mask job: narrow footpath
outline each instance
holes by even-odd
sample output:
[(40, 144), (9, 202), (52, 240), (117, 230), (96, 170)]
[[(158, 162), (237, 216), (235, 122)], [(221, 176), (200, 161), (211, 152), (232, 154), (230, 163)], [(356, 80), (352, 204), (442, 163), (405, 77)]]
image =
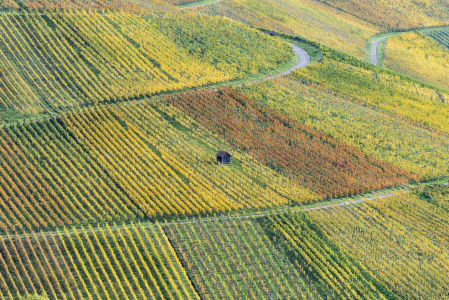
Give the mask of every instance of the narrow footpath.
[[(297, 57), (297, 61), (295, 65), (287, 70), (275, 75), (269, 76), (266, 77), (261, 79), (250, 81), (245, 83), (253, 83), (258, 82), (264, 80), (271, 80), (279, 77), (285, 75), (289, 75), (294, 70), (306, 67), (311, 61), (311, 57), (309, 53), (307, 51), (300, 47), (292, 43), (288, 43), (293, 47), (293, 52), (295, 53)], [(237, 86), (242, 86), (244, 83), (242, 83)]]
[[(258, 82), (262, 80), (270, 80), (281, 76), (290, 74), (293, 71), (297, 69), (306, 67), (311, 61), (311, 56), (307, 51), (300, 47), (292, 43), (288, 43), (293, 47), (293, 51), (296, 55), (298, 60), (295, 65), (287, 70), (274, 75), (265, 77), (261, 79), (250, 81), (245, 82), (238, 85), (241, 86), (245, 83), (251, 83)], [(12, 123), (8, 123), (0, 124), (0, 128), (7, 126), (11, 126), (17, 124), (22, 124), (25, 122), (37, 122), (43, 120), (48, 120), (53, 118), (60, 117), (60, 114), (53, 113), (52, 116), (40, 117), (39, 119), (35, 118), (25, 120)], [(138, 100), (125, 101), (114, 103), (119, 106), (126, 106), (132, 103), (136, 103), (140, 102), (151, 101), (147, 98)], [(223, 84), (224, 85), (228, 84), (225, 81)], [(231, 81), (228, 85), (232, 85)], [(219, 89), (213, 89), (216, 91)]]
[[(223, 220), (244, 219), (249, 219), (261, 217), (274, 214), (277, 215), (288, 213), (295, 213), (334, 208), (338, 206), (343, 206), (352, 205), (369, 201), (376, 201), (393, 196), (398, 193), (398, 192), (387, 192), (389, 193), (375, 195), (370, 197), (364, 197), (351, 200), (331, 203), (309, 207), (297, 207), (295, 208), (291, 207), (287, 210), (268, 211), (233, 215), (221, 215), (213, 217), (205, 217), (196, 219), (192, 219), (164, 222), (158, 223), (164, 226), (171, 226), (177, 224), (185, 224), (198, 223), (211, 222)], [(129, 225), (122, 224), (121, 226), (113, 227), (112, 231), (135, 227), (140, 228), (146, 228), (151, 226), (155, 226), (155, 223), (151, 221), (146, 221), (139, 224)], [(73, 231), (66, 232), (62, 231), (51, 231), (42, 234), (45, 236), (63, 236), (68, 234), (71, 235), (76, 233)], [(100, 226), (93, 229), (94, 232), (100, 232), (100, 230), (105, 228)], [(399, 192), (401, 193), (411, 193), (411, 189), (404, 189)], [(23, 239), (25, 238), (25, 234), (19, 234), (17, 238)], [(6, 236), (0, 235), (4, 239), (8, 238)], [(446, 181), (443, 185), (449, 185)]]
[(186, 9), (184, 8), (191, 8), (204, 6), (218, 3), (222, 1), (223, 0), (215, 0), (217, 1), (209, 2), (205, 3), (196, 5), (187, 5), (180, 8)]
[(378, 60), (377, 49), (380, 42), (385, 39), (387, 39), (391, 36), (387, 36), (385, 37), (379, 38), (374, 41), (371, 47), (370, 58), (371, 56), (371, 64), (378, 65)]

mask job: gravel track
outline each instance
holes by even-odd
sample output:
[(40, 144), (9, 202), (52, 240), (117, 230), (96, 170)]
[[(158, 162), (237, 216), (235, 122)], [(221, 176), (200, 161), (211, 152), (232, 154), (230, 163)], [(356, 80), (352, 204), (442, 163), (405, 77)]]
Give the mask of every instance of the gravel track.
[[(311, 57), (309, 53), (307, 51), (300, 47), (292, 43), (288, 43), (293, 47), (293, 53), (294, 51), (298, 59), (297, 63), (292, 67), (285, 71), (275, 75), (265, 77), (265, 78), (247, 82), (245, 83), (253, 83), (258, 82), (264, 80), (269, 80), (277, 78), (284, 75), (289, 75), (293, 71), (297, 69), (306, 67), (311, 61)], [(241, 86), (244, 84), (242, 83), (237, 86)]]
[[(294, 44), (290, 43), (293, 48), (293, 52), (297, 55), (298, 61), (294, 66), (287, 70), (278, 74), (270, 76), (257, 80), (246, 82), (244, 83), (252, 83), (257, 82), (263, 80), (268, 80), (276, 78), (281, 76), (290, 74), (294, 70), (306, 67), (310, 63), (311, 59), (310, 55), (307, 51), (300, 47)], [(115, 103), (115, 105), (122, 106), (126, 106), (131, 103), (135, 104), (140, 102), (149, 101), (147, 98), (142, 100), (134, 100), (122, 102)], [(26, 122), (37, 122), (43, 120), (48, 120), (57, 117), (61, 116), (58, 114), (52, 114), (52, 116), (42, 117), (39, 120), (35, 119), (27, 119)], [(17, 123), (22, 124), (26, 121), (18, 121), (20, 122), (8, 123), (0, 124), (0, 128), (17, 124)], [(242, 82), (239, 86), (243, 86)], [(218, 88), (213, 90), (218, 91)], [(232, 83), (229, 84), (232, 85)]]
[[(316, 210), (327, 209), (332, 208), (338, 206), (342, 206), (351, 205), (368, 201), (373, 201), (389, 197), (395, 195), (395, 193), (390, 193), (386, 194), (379, 195), (347, 201), (335, 203), (331, 203), (319, 206), (310, 207), (302, 208), (292, 208), (287, 211), (279, 211), (271, 212), (269, 211), (260, 213), (246, 214), (234, 215), (230, 216), (222, 215), (224, 216), (213, 217), (194, 219), (182, 221), (174, 221), (163, 223), (159, 223), (163, 226), (171, 226), (177, 224), (183, 224), (200, 223), (218, 221), (223, 220), (244, 219), (248, 219), (267, 216), (268, 215), (278, 215), (287, 213), (304, 212)], [(68, 233), (62, 231), (58, 232), (54, 231), (55, 232), (48, 232), (43, 235), (47, 237), (51, 234), (54, 236), (63, 236), (68, 234), (71, 235), (76, 233), (73, 231), (68, 231)], [(155, 226), (153, 222), (147, 222), (139, 224), (134, 224), (134, 227), (139, 228), (146, 228), (151, 226)], [(131, 228), (131, 225), (122, 225), (115, 228), (111, 228), (112, 231), (119, 230), (126, 228)], [(93, 228), (93, 232), (98, 232), (101, 230), (97, 227)], [(25, 235), (21, 234), (19, 236), (20, 240), (21, 239), (25, 238)], [(408, 193), (412, 192), (409, 190), (403, 190), (403, 192)], [(0, 236), (5, 240), (6, 236)], [(11, 236), (11, 238), (15, 239), (15, 236)], [(100, 227), (103, 229), (107, 227)]]
[(201, 4), (197, 5), (187, 6), (182, 7), (182, 9), (184, 9), (198, 7), (209, 5), (218, 3), (222, 1), (223, 0), (215, 0), (217, 1)]
[(378, 61), (377, 50), (378, 46), (381, 41), (390, 37), (391, 36), (387, 36), (385, 37), (379, 38), (374, 41), (371, 47), (370, 58), (371, 56), (371, 64), (378, 65)]

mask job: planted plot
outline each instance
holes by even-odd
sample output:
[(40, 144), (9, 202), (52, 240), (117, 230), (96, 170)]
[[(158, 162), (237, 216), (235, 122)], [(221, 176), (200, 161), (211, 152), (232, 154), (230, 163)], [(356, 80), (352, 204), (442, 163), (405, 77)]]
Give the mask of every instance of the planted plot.
[(301, 266), (323, 297), (336, 297), (340, 299), (423, 299), (446, 298), (449, 283), (447, 279), (449, 252), (447, 237), (449, 216), (448, 211), (408, 193), (400, 193), (390, 197), (353, 205), (336, 206), (307, 212), (274, 215), (258, 219), (274, 243), (283, 248), (286, 254), (295, 265)]
[(186, 18), (162, 15), (158, 18), (150, 19), (134, 13), (122, 13), (69, 10), (45, 10), (39, 13), (26, 11), (20, 12), (5, 12), (0, 17), (0, 105), (5, 111), (0, 116), (14, 120), (16, 114), (29, 114), (63, 110), (68, 108), (133, 99), (161, 92), (205, 85), (243, 77), (277, 68), (290, 60), (292, 56), (290, 46), (281, 40), (271, 39), (255, 30), (217, 17), (193, 16)]
[(240, 220), (226, 221), (198, 222), (184, 224), (182, 223), (164, 226), (165, 231), (187, 271), (202, 299), (271, 299), (321, 299), (314, 288), (303, 278), (301, 273), (293, 267), (282, 252), (278, 252), (267, 238), (257, 222), (253, 220)]
[(309, 216), (305, 213), (288, 214), (274, 215), (259, 219), (263, 227), (271, 238), (274, 243), (283, 248), (290, 260), (310, 279), (312, 283), (323, 297), (335, 297), (341, 299), (389, 299), (392, 295), (385, 284), (376, 280), (375, 276), (363, 269), (363, 265), (360, 261), (354, 260), (345, 248), (335, 248), (329, 241), (322, 237), (321, 228), (317, 225), (308, 221)]
[[(0, 207), (0, 230), (42, 230), (74, 224), (101, 223), (148, 218), (184, 216), (219, 213), (245, 209), (256, 209), (312, 202), (320, 199), (317, 195), (255, 161), (250, 157), (208, 132), (175, 108), (163, 102), (153, 105), (143, 102), (115, 108), (111, 107), (72, 114), (60, 118), (0, 128)], [(215, 164), (215, 154), (222, 149), (231, 152), (234, 159), (231, 167)]]
[(8, 60), (4, 53), (0, 48), (0, 108), (3, 110), (12, 110), (22, 114), (38, 113), (42, 111), (42, 105), (33, 90), (27, 85), (22, 77), (13, 74), (11, 71), (15, 68)]
[(227, 88), (216, 92), (212, 91), (182, 94), (168, 97), (171, 104), (186, 112), (194, 119), (211, 132), (218, 134), (234, 146), (239, 148), (274, 170), (289, 177), (323, 197), (331, 198), (358, 194), (368, 190), (385, 188), (405, 183), (412, 177), (405, 171), (393, 166), (375, 159), (348, 145), (337, 141), (307, 126), (298, 123), (291, 118), (255, 103), (253, 100), (231, 89)]
[(324, 56), (321, 63), (311, 65), (307, 68), (295, 70), (292, 74), (302, 80), (319, 85), (344, 96), (348, 96), (362, 104), (371, 105), (386, 111), (424, 127), (445, 134), (449, 134), (449, 115), (448, 104), (449, 94), (434, 87), (403, 76), (380, 69), (369, 64), (361, 62), (328, 48), (322, 50)]
[(402, 1), (396, 0), (392, 1), (388, 0), (382, 0), (374, 2), (367, 0), (348, 1), (342, 0), (331, 0), (324, 2), (328, 5), (356, 16), (363, 20), (367, 20), (374, 24), (387, 28), (389, 31), (398, 30), (404, 30), (423, 27), (439, 26), (448, 24), (449, 9), (446, 1), (430, 0), (416, 1), (408, 0)]
[(39, 123), (33, 123), (0, 129), (1, 168), (0, 195), (1, 207), (0, 220), (2, 229), (24, 229), (28, 230), (45, 229), (78, 223), (115, 221), (141, 218), (145, 215), (138, 208), (120, 188), (113, 184), (105, 171), (84, 149), (81, 141), (77, 141), (70, 133), (66, 124), (60, 121), (52, 120)]
[(286, 113), (298, 122), (304, 124), (331, 136), (336, 139), (346, 143), (378, 159), (392, 164), (418, 176), (414, 179), (423, 179), (428, 180), (446, 176), (449, 172), (449, 152), (447, 146), (449, 142), (449, 138), (402, 119), (394, 115), (372, 107), (355, 102), (353, 97), (359, 95), (355, 92), (352, 97), (336, 94), (318, 84), (305, 83), (293, 77), (288, 77), (244, 86), (239, 90), (259, 103), (279, 112)]
[(138, 226), (118, 227), (114, 226), (103, 228), (65, 229), (58, 233), (32, 233), (23, 237), (13, 236), (0, 240), (0, 297), (9, 299), (20, 298), (29, 294), (46, 294), (53, 299), (199, 299), (159, 224), (143, 227)]
[[(435, 40), (427, 36), (422, 32), (409, 32), (393, 36), (389, 38), (385, 49), (385, 58), (382, 66), (400, 73), (430, 84), (443, 89), (447, 90), (449, 86), (449, 80), (446, 75), (449, 64), (449, 44), (444, 44), (444, 41), (440, 40), (430, 30), (430, 34)], [(440, 101), (446, 101), (443, 96)]]
[(442, 184), (436, 184), (434, 185), (422, 186), (414, 188), (412, 191), (423, 199), (442, 208), (442, 209), (449, 212), (449, 186)]
[(187, 8), (190, 11), (207, 15), (224, 16), (245, 24), (250, 24), (257, 28), (266, 28), (277, 32), (298, 35), (354, 56), (360, 59), (364, 58), (365, 43), (370, 37), (379, 31), (378, 27), (361, 19), (330, 6), (326, 4), (328, 2), (304, 0), (306, 1), (288, 0), (277, 1), (275, 0), (226, 0), (209, 5)]
[[(117, 107), (121, 119), (126, 120), (126, 125), (140, 131), (142, 136), (154, 151), (167, 161), (174, 164), (174, 169), (178, 176), (189, 186), (202, 186), (203, 193), (210, 196), (208, 201), (223, 201), (223, 207), (234, 209), (256, 209), (313, 202), (319, 200), (319, 196), (260, 163), (252, 157), (221, 138), (208, 131), (185, 113), (165, 101), (151, 103), (147, 102)], [(225, 150), (232, 154), (232, 163), (227, 166), (216, 164), (216, 155), (220, 150)], [(178, 188), (169, 177), (170, 183), (166, 184), (173, 189)]]
[(447, 48), (449, 48), (449, 27), (444, 27), (446, 28), (428, 29), (422, 30), (422, 32), (434, 39), (436, 41), (443, 46)]
[(190, 4), (195, 2), (199, 2), (196, 0), (169, 0), (168, 2), (173, 4), (176, 5), (183, 5)]
[(449, 285), (448, 277), (449, 249), (449, 244), (447, 239), (449, 212), (412, 194), (399, 194), (399, 195), (378, 201), (369, 202), (356, 206), (349, 206), (309, 212), (309, 221), (314, 227), (316, 232), (331, 243), (337, 251), (346, 252), (351, 259), (359, 265), (361, 270), (376, 277), (378, 282), (382, 282), (396, 299), (412, 298), (417, 299), (425, 299), (446, 298)]
[(229, 210), (233, 207), (232, 204), (225, 203), (222, 199), (213, 197), (200, 182), (192, 180), (186, 185), (181, 174), (186, 170), (171, 156), (164, 156), (157, 153), (146, 144), (140, 133), (131, 127), (125, 128), (106, 109), (99, 110), (84, 114), (77, 114), (69, 115), (66, 120), (75, 136), (82, 141), (92, 157), (107, 173), (112, 183), (119, 187), (146, 216), (152, 218), (159, 216), (203, 214)]
[(79, 9), (77, 10), (85, 9), (105, 9), (121, 11), (127, 11), (137, 13), (148, 13), (148, 9), (153, 7), (150, 3), (154, 1), (150, 0), (125, 0), (115, 1), (93, 0), (89, 1), (85, 0), (37, 0), (33, 1), (21, 0), (5, 0), (0, 3), (0, 7), (12, 9), (24, 8), (33, 9)]

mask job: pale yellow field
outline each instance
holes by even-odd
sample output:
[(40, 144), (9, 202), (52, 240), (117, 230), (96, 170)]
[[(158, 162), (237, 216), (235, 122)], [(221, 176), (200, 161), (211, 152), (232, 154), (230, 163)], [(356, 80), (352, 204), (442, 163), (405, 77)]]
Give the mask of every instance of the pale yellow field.
[(385, 57), (383, 62), (383, 66), (390, 69), (431, 84), (444, 89), (449, 89), (449, 78), (448, 74), (449, 62), (449, 49), (438, 44), (437, 42), (421, 33), (409, 32), (390, 37), (385, 48)]

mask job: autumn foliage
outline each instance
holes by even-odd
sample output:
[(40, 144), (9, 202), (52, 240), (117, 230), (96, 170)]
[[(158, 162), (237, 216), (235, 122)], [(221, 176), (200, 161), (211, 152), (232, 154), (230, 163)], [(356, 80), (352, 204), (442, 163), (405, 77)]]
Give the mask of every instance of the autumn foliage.
[(208, 17), (189, 14), (188, 18), (162, 13), (156, 18), (145, 19), (140, 15), (129, 12), (70, 10), (46, 10), (37, 12), (26, 10), (19, 12), (5, 12), (0, 17), (0, 109), (20, 114), (33, 114), (64, 110), (75, 107), (135, 99), (163, 92), (212, 84), (246, 77), (251, 74), (272, 70), (288, 62), (292, 57), (291, 46), (279, 39), (273, 39), (246, 26), (218, 17)]
[(273, 169), (289, 176), (303, 185), (323, 196), (330, 198), (352, 195), (375, 189), (380, 189), (405, 183), (412, 178), (417, 178), (398, 168), (375, 159), (348, 145), (337, 141), (307, 126), (298, 123), (291, 118), (259, 105), (249, 98), (229, 88), (224, 88), (218, 92), (210, 91), (183, 94), (167, 97), (168, 101), (173, 105), (178, 107), (212, 132), (217, 133), (232, 144), (246, 152)]
[(155, 224), (142, 228), (140, 224), (124, 226), (107, 226), (103, 228), (86, 227), (78, 228), (65, 228), (61, 231), (52, 233), (32, 232), (21, 236), (17, 234), (0, 237), (0, 296), (20, 299), (28, 294), (46, 294), (51, 299), (138, 299), (199, 299), (174, 251), (160, 225)]
[[(409, 121), (394, 114), (385, 111), (375, 106), (370, 106), (356, 100), (365, 93), (364, 89), (354, 90), (345, 95), (338, 93), (319, 84), (307, 82), (293, 76), (289, 76), (242, 86), (239, 91), (250, 97), (260, 104), (288, 115), (297, 121), (333, 137), (338, 140), (359, 149), (369, 155), (399, 167), (426, 180), (431, 180), (448, 175), (449, 152), (447, 146), (449, 142), (449, 137)], [(365, 77), (370, 78), (372, 74), (366, 73)]]

